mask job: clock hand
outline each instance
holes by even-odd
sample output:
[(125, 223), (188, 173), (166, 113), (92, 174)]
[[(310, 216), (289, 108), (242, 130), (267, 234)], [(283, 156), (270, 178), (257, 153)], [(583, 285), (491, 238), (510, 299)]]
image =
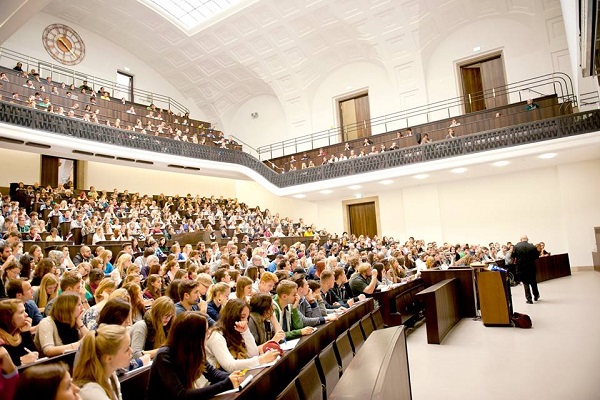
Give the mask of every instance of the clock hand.
[(58, 41), (62, 43), (69, 52), (74, 56), (76, 56), (72, 48), (68, 46), (66, 42), (61, 38), (58, 38)]

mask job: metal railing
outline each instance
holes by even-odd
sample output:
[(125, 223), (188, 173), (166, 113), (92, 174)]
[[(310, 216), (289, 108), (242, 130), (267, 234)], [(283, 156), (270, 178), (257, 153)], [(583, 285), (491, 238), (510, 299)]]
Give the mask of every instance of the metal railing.
[(0, 122), (77, 138), (129, 148), (192, 158), (235, 164), (245, 166), (255, 171), (277, 187), (281, 188), (311, 183), (329, 179), (344, 177), (412, 164), (527, 144), (599, 131), (600, 127), (600, 110), (595, 110), (572, 114), (479, 133), (424, 145), (414, 146), (311, 168), (280, 174), (276, 173), (257, 158), (245, 152), (200, 145), (116, 129), (17, 105), (0, 101)]
[(287, 155), (299, 153), (344, 142), (350, 133), (369, 128), (372, 136), (390, 132), (416, 125), (458, 116), (471, 111), (477, 102), (484, 101), (488, 109), (525, 100), (532, 97), (552, 95), (557, 95), (560, 102), (570, 102), (573, 107), (577, 107), (577, 99), (574, 93), (572, 79), (562, 72), (558, 72), (520, 81), (481, 92), (478, 96), (461, 96), (440, 101), (377, 117), (357, 123), (329, 129), (311, 134), (298, 137), (259, 147), (258, 151), (260, 160), (269, 160)]
[[(180, 103), (170, 97), (160, 94), (134, 87), (132, 91), (134, 98), (129, 100), (129, 94), (131, 90), (128, 86), (121, 85), (116, 82), (101, 78), (55, 64), (50, 63), (12, 50), (0, 47), (0, 64), (9, 67), (10, 64), (23, 63), (23, 69), (28, 72), (32, 69), (36, 69), (42, 79), (50, 76), (54, 82), (64, 82), (68, 85), (73, 84), (78, 88), (85, 80), (96, 92), (102, 87), (110, 93), (111, 97), (119, 99), (123, 97), (130, 101), (148, 105), (153, 103), (159, 108), (171, 110), (175, 113), (189, 113), (189, 109)], [(6, 60), (9, 60), (8, 65)]]

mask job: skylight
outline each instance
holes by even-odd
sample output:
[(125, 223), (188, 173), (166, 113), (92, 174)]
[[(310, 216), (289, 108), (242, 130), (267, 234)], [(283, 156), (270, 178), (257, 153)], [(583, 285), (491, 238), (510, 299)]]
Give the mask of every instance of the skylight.
[(240, 5), (243, 3), (247, 4), (248, 0), (138, 0), (172, 22), (188, 34), (194, 33), (204, 24), (210, 21), (219, 20), (241, 9)]

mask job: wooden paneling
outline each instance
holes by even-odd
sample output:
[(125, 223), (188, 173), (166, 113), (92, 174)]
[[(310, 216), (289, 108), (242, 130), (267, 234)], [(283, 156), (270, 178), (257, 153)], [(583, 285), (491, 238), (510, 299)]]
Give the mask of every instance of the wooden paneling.
[(328, 398), (334, 400), (351, 400), (388, 399), (403, 400), (412, 398), (405, 330), (401, 327), (395, 327), (376, 331), (372, 333), (351, 362), (331, 394)]
[(421, 276), (427, 287), (433, 285), (446, 279), (457, 278), (458, 282), (459, 314), (461, 318), (474, 317), (476, 316), (475, 305), (475, 299), (473, 277), (473, 270), (470, 268), (456, 268), (458, 269), (438, 270), (440, 269), (427, 270), (421, 271)]
[(457, 289), (458, 280), (455, 277), (450, 279), (446, 279), (418, 293), (418, 296), (424, 299), (425, 305), (425, 311), (427, 338), (429, 344), (441, 344), (444, 338), (449, 332), (460, 320), (458, 304), (459, 305)]

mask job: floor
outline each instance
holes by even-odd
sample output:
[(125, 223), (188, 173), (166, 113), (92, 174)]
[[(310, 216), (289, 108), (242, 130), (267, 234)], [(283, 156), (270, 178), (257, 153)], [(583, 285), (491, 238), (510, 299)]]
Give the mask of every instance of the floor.
[(413, 400), (456, 399), (464, 400), (523, 399), (600, 400), (600, 272), (586, 271), (539, 284), (540, 301), (532, 305), (526, 304), (523, 286), (512, 287), (514, 311), (525, 313), (532, 317), (533, 329), (486, 327), (481, 322), (463, 318), (448, 334), (441, 345), (427, 345), (425, 325), (419, 326), (407, 339)]

